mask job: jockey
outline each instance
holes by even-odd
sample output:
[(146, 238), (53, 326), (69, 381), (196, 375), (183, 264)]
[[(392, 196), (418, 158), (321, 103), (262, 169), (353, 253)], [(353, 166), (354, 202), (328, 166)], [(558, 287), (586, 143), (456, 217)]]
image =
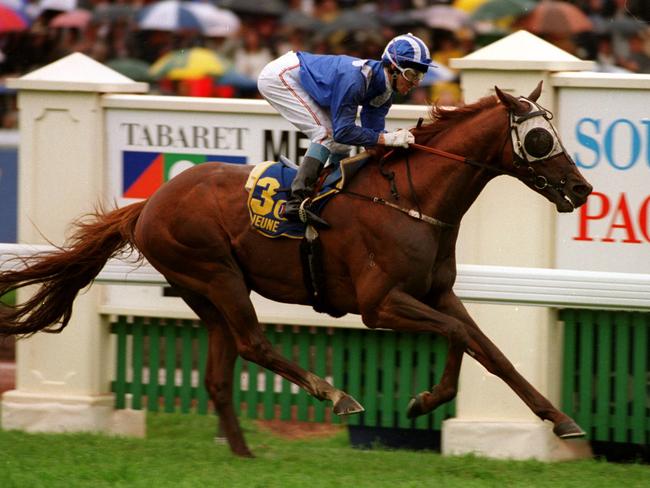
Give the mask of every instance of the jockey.
[[(429, 50), (422, 40), (410, 33), (395, 37), (387, 44), (380, 61), (354, 58), (346, 55), (317, 55), (301, 51), (297, 52), (290, 51), (266, 65), (258, 79), (258, 89), (267, 101), (285, 118), (310, 138), (311, 142), (303, 159), (291, 187), (291, 196), (285, 205), (284, 218), (296, 221), (311, 221), (327, 226), (326, 222), (304, 208), (300, 211), (304, 201), (309, 198), (320, 171), (329, 159), (329, 165), (336, 164), (348, 156), (353, 145), (368, 147), (376, 145), (406, 147), (415, 140), (410, 131), (403, 129), (385, 133), (385, 118), (392, 104), (394, 91), (404, 95), (418, 85), (431, 65)], [(356, 124), (357, 112), (360, 106), (360, 126)]]

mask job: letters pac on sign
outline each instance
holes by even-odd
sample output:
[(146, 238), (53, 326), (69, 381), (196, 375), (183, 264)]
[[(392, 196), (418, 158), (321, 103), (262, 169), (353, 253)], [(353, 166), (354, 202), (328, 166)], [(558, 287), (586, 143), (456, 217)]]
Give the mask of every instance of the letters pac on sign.
[[(579, 223), (578, 234), (573, 240), (580, 241), (598, 241), (611, 243), (616, 242), (639, 244), (645, 242), (650, 244), (650, 225), (649, 221), (650, 207), (650, 194), (637, 206), (631, 205), (625, 193), (621, 193), (614, 199), (603, 193), (593, 192), (584, 206), (579, 209)], [(606, 231), (604, 235), (599, 231), (596, 236), (590, 223), (601, 221), (606, 224)]]

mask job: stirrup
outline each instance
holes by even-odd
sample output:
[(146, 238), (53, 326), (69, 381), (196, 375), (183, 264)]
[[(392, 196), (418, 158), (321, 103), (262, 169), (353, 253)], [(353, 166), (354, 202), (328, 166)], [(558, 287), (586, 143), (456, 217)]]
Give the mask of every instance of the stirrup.
[(299, 208), (298, 214), (300, 221), (306, 224), (314, 224), (323, 228), (331, 228), (330, 224), (320, 217), (305, 207), (307, 204), (311, 202), (311, 198), (307, 198), (302, 201)]

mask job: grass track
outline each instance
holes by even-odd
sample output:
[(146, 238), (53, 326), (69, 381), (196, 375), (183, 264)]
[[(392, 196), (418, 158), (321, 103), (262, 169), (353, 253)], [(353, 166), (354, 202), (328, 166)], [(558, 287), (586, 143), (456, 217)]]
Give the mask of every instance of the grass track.
[(148, 439), (129, 439), (87, 434), (30, 434), (0, 431), (0, 488), (111, 487), (216, 487), (277, 488), (298, 487), (418, 487), (470, 488), (477, 487), (620, 487), (650, 487), (650, 465), (616, 464), (593, 460), (557, 463), (494, 461), (471, 457), (442, 457), (436, 453), (382, 450), (363, 451), (350, 448), (345, 430), (331, 437), (306, 440), (286, 440), (257, 428), (253, 422), (245, 421), (247, 439), (257, 458), (252, 460), (233, 458), (227, 447), (213, 442), (215, 419), (210, 416), (162, 414), (148, 414)]

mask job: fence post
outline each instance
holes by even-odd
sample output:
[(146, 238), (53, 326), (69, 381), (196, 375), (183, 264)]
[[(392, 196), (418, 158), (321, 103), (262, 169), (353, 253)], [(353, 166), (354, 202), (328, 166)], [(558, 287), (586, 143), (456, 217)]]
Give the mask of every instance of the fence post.
[[(20, 243), (38, 244), (50, 241), (62, 245), (70, 221), (90, 211), (105, 198), (104, 130), (102, 93), (125, 92), (135, 93), (147, 91), (147, 84), (134, 82), (80, 53), (75, 53), (17, 79), (9, 80), (8, 86), (18, 89), (20, 117), (18, 236)], [(114, 412), (110, 386), (111, 364), (108, 325), (102, 323), (98, 311), (101, 289), (94, 287), (76, 299), (72, 321), (60, 335), (40, 334), (18, 342), (16, 366), (16, 389), (2, 395), (2, 428), (32, 431), (114, 431), (126, 433), (124, 425), (115, 425), (116, 419), (124, 414)], [(135, 433), (142, 433), (143, 421), (135, 419)]]
[[(587, 442), (562, 442), (553, 435), (550, 423), (542, 423), (502, 381), (468, 358), (463, 364), (455, 418), (443, 422), (442, 449), (445, 454), (476, 453), (491, 457), (501, 458), (554, 460), (588, 456), (590, 452)], [(491, 182), (465, 217), (459, 238), (458, 259), (459, 263), (553, 268), (554, 206), (513, 178), (498, 178)], [(529, 95), (541, 79), (544, 83), (540, 104), (554, 111), (554, 93), (550, 78), (551, 72), (563, 70), (590, 70), (594, 63), (581, 60), (525, 31), (519, 31), (460, 59), (452, 60), (452, 66), (461, 69), (462, 90), (467, 103), (494, 93), (494, 86), (514, 95)], [(468, 305), (469, 310), (479, 325), (529, 381), (559, 408), (561, 333), (554, 310), (546, 308), (491, 305)]]

